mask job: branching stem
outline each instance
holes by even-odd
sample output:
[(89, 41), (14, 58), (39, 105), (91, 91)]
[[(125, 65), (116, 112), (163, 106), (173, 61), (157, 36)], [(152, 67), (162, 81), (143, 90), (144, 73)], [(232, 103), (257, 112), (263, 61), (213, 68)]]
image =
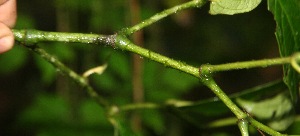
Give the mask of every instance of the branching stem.
[[(91, 34), (66, 33), (52, 32), (47, 32), (34, 30), (30, 30), (28, 35), (28, 30), (14, 30), (15, 37), (20, 43), (32, 46), (27, 46), (46, 60), (53, 65), (63, 73), (71, 78), (81, 86), (87, 89), (90, 96), (96, 99), (103, 106), (107, 108), (108, 104), (105, 99), (99, 96), (93, 88), (88, 85), (86, 79), (76, 73), (64, 65), (54, 57), (47, 53), (42, 49), (34, 45), (35, 43), (43, 41), (77, 42), (93, 44), (105, 45), (109, 45), (115, 48), (135, 53), (149, 59), (160, 63), (164, 65), (181, 71), (196, 77), (198, 78), (217, 95), (236, 116), (239, 119), (247, 119), (247, 114), (237, 107), (223, 91), (219, 87), (212, 78), (212, 74), (215, 72), (249, 68), (260, 67), (265, 67), (275, 65), (280, 65), (289, 63), (293, 63), (293, 67), (297, 68), (300, 54), (296, 54), (291, 57), (269, 59), (253, 61), (239, 62), (217, 65), (201, 65), (200, 70), (196, 67), (191, 66), (184, 63), (167, 57), (135, 45), (123, 34), (109, 35), (107, 36)], [(248, 121), (250, 124), (267, 133), (272, 134), (281, 135), (281, 134), (262, 124), (251, 118)], [(142, 104), (140, 105), (133, 105), (123, 106), (122, 110), (138, 109), (143, 108), (159, 108), (159, 106), (150, 104)], [(79, 41), (77, 37), (81, 37)]]
[(209, 1), (207, 0), (193, 0), (188, 2), (187, 2), (180, 5), (175, 6), (171, 8), (165, 10), (159, 13), (158, 13), (136, 25), (127, 29), (125, 29), (125, 34), (129, 35), (144, 28), (145, 27), (149, 26), (154, 23), (157, 22), (162, 19), (172, 14), (174, 14), (182, 10), (190, 8), (201, 7), (207, 2)]
[(138, 46), (131, 42), (125, 35), (119, 34), (117, 36), (115, 44), (117, 48), (119, 48), (122, 50), (124, 50), (135, 53), (141, 56), (149, 59), (160, 63), (167, 67), (170, 67), (184, 72), (194, 76), (197, 77), (199, 77), (198, 70), (198, 68), (188, 65), (184, 63), (167, 57), (151, 51), (144, 48)]
[[(291, 57), (269, 59), (253, 61), (239, 62), (217, 65), (208, 65), (210, 64), (203, 65), (199, 68), (188, 65), (184, 63), (167, 57), (138, 46), (132, 43), (126, 36), (142, 29), (168, 16), (185, 9), (198, 7), (202, 7), (209, 0), (193, 0), (173, 7), (165, 10), (129, 28), (122, 30), (119, 34), (109, 35), (88, 34), (78, 33), (48, 32), (36, 30), (13, 30), (14, 35), (16, 40), (25, 45), (50, 63), (61, 72), (71, 78), (86, 90), (91, 97), (96, 99), (101, 106), (111, 108), (112, 114), (118, 112), (118, 108), (113, 106), (109, 107), (108, 103), (105, 99), (98, 95), (96, 91), (89, 85), (86, 79), (67, 67), (53, 56), (42, 49), (36, 46), (36, 43), (48, 41), (63, 42), (75, 42), (99, 45), (106, 45), (135, 53), (145, 58), (155, 61), (164, 65), (181, 71), (200, 79), (201, 82), (213, 91), (236, 116), (239, 120), (238, 124), (243, 136), (248, 136), (248, 123), (265, 132), (271, 135), (283, 135), (264, 125), (250, 117), (245, 113), (235, 104), (231, 100), (221, 89), (215, 82), (212, 77), (213, 73), (221, 71), (255, 68), (256, 67), (266, 67), (275, 65), (290, 64), (292, 65), (294, 69), (300, 73), (300, 68), (298, 64), (300, 57), (300, 53), (296, 54)], [(144, 104), (138, 104), (122, 106), (120, 109), (124, 111), (143, 108), (159, 108), (162, 106), (160, 105), (148, 103)], [(111, 117), (111, 122), (116, 126), (115, 120)]]

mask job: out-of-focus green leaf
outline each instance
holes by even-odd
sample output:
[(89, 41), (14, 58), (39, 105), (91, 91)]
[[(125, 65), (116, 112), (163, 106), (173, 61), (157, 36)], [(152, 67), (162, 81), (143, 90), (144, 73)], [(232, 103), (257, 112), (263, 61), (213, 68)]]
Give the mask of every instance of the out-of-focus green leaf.
[[(230, 111), (223, 102), (222, 102), (217, 98), (212, 98), (214, 99), (210, 99), (201, 101), (195, 103), (191, 102), (190, 104), (188, 103), (182, 106), (174, 106), (178, 108), (174, 108), (175, 113), (177, 112), (182, 118), (187, 120), (199, 127), (208, 127), (203, 124), (210, 122), (212, 118), (223, 116), (230, 113)], [(280, 81), (281, 82), (278, 81), (270, 83), (263, 85), (262, 85), (231, 95), (230, 97), (234, 102), (238, 98), (247, 98), (247, 100), (260, 100), (266, 97), (272, 96), (273, 95), (279, 92), (285, 91), (286, 87), (284, 83)]]
[(275, 119), (270, 120), (267, 124), (267, 125), (276, 130), (280, 131), (284, 131), (289, 127), (290, 127), (293, 122), (294, 122), (295, 118), (294, 113), (287, 113), (286, 115), (281, 118)]
[(25, 50), (19, 46), (16, 46), (11, 50), (5, 53), (0, 55), (0, 73), (3, 74), (8, 74), (15, 71), (23, 66), (27, 61), (28, 55), (28, 51)]
[(244, 109), (256, 118), (260, 119), (271, 120), (268, 124), (269, 124), (269, 126), (276, 130), (283, 131), (289, 127), (292, 123), (294, 119), (293, 112), (293, 105), (290, 99), (290, 97), (288, 97), (287, 93), (280, 93), (274, 97), (270, 98), (260, 101), (251, 101), (237, 98), (237, 103)]
[(209, 13), (213, 15), (218, 14), (226, 14), (231, 15), (241, 13), (248, 12), (252, 10), (258, 6), (260, 4), (261, 0), (211, 0), (210, 9)]
[[(273, 14), (276, 21), (277, 26), (276, 31), (276, 36), (278, 43), (281, 57), (292, 55), (291, 54), (300, 50), (300, 16), (300, 4), (299, 0), (268, 0), (268, 7), (269, 9)], [(289, 65), (285, 65), (283, 66), (284, 72), (284, 82), (286, 83), (289, 88), (292, 99), (294, 103), (296, 102), (298, 98), (299, 86), (299, 74)]]
[(274, 97), (260, 101), (251, 101), (238, 98), (236, 100), (239, 105), (245, 109), (245, 110), (253, 115), (258, 118), (263, 119), (277, 118), (282, 116), (283, 115), (287, 112), (291, 111), (293, 108), (292, 104), (289, 98), (283, 93), (281, 93)]

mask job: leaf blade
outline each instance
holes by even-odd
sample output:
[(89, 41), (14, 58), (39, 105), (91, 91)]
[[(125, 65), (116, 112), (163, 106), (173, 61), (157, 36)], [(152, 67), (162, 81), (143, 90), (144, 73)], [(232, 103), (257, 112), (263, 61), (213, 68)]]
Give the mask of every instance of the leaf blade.
[(261, 2), (261, 0), (212, 0), (212, 1), (210, 5), (210, 9), (209, 13), (213, 15), (220, 14), (225, 14), (230, 15), (242, 13), (248, 12), (252, 10), (258, 6)]
[[(276, 21), (276, 36), (278, 43), (280, 54), (282, 57), (289, 56), (295, 52), (299, 51), (300, 49), (300, 35), (298, 34), (300, 31), (300, 14), (299, 16), (300, 10), (300, 2), (297, 0), (268, 0), (268, 7), (269, 9), (273, 14)], [(283, 66), (284, 74), (284, 82), (285, 82), (289, 89), (292, 100), (295, 104), (298, 99), (298, 84), (300, 80), (297, 72), (289, 65), (285, 65)]]

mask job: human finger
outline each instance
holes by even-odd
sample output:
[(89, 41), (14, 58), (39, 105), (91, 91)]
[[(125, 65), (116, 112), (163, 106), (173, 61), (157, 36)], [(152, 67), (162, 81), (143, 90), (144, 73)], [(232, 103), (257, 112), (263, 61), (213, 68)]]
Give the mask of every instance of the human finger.
[(6, 25), (11, 28), (15, 25), (16, 20), (17, 16), (16, 4), (16, 0), (0, 0), (0, 22), (4, 23)]
[(12, 32), (8, 26), (5, 26), (7, 25), (0, 22), (0, 54), (5, 52), (9, 50), (13, 47), (14, 43), (14, 37)]

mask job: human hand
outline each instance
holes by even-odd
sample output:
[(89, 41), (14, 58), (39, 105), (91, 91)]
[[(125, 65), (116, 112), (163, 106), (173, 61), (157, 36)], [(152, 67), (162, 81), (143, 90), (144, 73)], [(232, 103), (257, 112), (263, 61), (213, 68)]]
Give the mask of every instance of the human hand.
[(16, 0), (0, 0), (0, 54), (5, 52), (9, 50), (13, 47), (14, 43), (14, 36), (10, 28), (12, 28), (15, 24), (17, 15), (16, 10)]

